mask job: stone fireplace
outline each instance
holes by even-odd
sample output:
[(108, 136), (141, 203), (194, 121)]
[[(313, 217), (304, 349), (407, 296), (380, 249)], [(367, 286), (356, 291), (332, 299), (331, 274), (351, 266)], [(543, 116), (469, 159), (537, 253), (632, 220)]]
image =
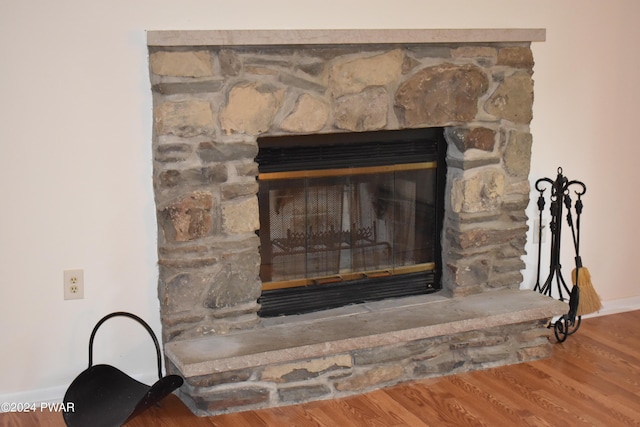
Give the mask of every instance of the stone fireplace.
[[(395, 30), (337, 31), (152, 31), (148, 35), (154, 110), (154, 183), (158, 222), (159, 294), (167, 370), (180, 373), (187, 379), (180, 395), (196, 414), (211, 414), (343, 396), (412, 379), (534, 359), (550, 355), (545, 321), (564, 310), (564, 304), (520, 289), (527, 227), (525, 209), (529, 202), (529, 166), (532, 137), (529, 131), (533, 101), (533, 58), (529, 43), (544, 40), (544, 30)], [(311, 315), (262, 320), (258, 315), (261, 292), (256, 158), (258, 137), (445, 127), (447, 175), (442, 245), (442, 291), (436, 294), (344, 308)]]

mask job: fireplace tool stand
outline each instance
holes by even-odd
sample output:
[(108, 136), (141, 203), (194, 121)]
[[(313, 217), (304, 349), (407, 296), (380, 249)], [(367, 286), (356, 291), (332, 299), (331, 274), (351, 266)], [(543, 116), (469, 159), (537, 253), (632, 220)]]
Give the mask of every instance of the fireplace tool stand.
[[(580, 295), (576, 276), (576, 282), (570, 290), (565, 281), (562, 274), (560, 258), (563, 205), (567, 210), (567, 222), (571, 229), (576, 256), (576, 264), (579, 264), (579, 227), (582, 208), (581, 196), (585, 194), (586, 188), (585, 184), (576, 180), (569, 181), (562, 173), (563, 168), (559, 167), (556, 179), (542, 178), (536, 181), (535, 187), (539, 194), (537, 205), (539, 212), (538, 241), (538, 256), (537, 279), (534, 291), (538, 291), (543, 294), (552, 297), (554, 278), (556, 283), (557, 296), (560, 301), (566, 301), (568, 296), (569, 313), (561, 316), (557, 321), (549, 323), (549, 328), (553, 327), (557, 342), (564, 342), (568, 336), (576, 332), (581, 324), (581, 316), (577, 315)], [(540, 277), (542, 246), (542, 224), (543, 212), (546, 203), (544, 194), (546, 185), (550, 185), (550, 212), (551, 218), (550, 223), (551, 243), (550, 270), (544, 284), (540, 285)], [(574, 206), (571, 198), (571, 186), (578, 198)], [(576, 211), (577, 228), (573, 222), (572, 208)]]

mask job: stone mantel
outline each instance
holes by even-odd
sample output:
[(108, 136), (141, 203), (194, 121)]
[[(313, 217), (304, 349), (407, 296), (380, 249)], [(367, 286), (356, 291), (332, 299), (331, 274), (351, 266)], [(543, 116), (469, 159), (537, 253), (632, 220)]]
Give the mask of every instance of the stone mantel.
[(546, 38), (546, 29), (337, 29), (333, 30), (179, 30), (147, 31), (147, 46), (242, 46), (275, 45), (386, 44), (468, 43), (529, 42), (543, 42)]

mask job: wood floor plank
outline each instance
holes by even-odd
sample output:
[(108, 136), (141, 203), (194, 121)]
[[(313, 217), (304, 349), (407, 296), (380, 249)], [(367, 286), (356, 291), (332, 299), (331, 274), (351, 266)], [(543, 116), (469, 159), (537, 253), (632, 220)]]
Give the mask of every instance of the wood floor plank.
[[(157, 407), (151, 408), (128, 423), (127, 427), (281, 427), (320, 427), (351, 426), (355, 427), (494, 426), (509, 425), (542, 427), (549, 426), (627, 426), (640, 427), (640, 329), (640, 310), (631, 312), (584, 319), (579, 330), (563, 343), (554, 344), (553, 357), (537, 361), (444, 377), (417, 381), (379, 390), (360, 396), (275, 408), (199, 418), (193, 415), (176, 396), (170, 396)], [(61, 427), (65, 425), (61, 413), (37, 412), (29, 413), (0, 413), (0, 427), (28, 427), (32, 426)]]
[(317, 423), (318, 427), (330, 427), (336, 425), (344, 424), (346, 422), (351, 425), (355, 425), (355, 422), (350, 419), (347, 415), (340, 411), (336, 413), (337, 412), (326, 404), (315, 406), (308, 409), (309, 412)]
[(560, 374), (556, 371), (548, 371), (545, 363), (529, 364), (526, 369), (541, 373), (545, 373), (554, 397), (559, 398), (566, 404), (583, 412), (596, 414), (602, 419), (604, 418), (617, 420), (628, 425), (637, 425), (635, 419), (640, 419), (640, 414), (635, 414), (623, 405), (619, 405), (618, 401), (610, 398), (591, 388), (582, 386), (584, 385), (567, 375)]
[(466, 374), (448, 377), (444, 384), (450, 384), (452, 392), (457, 403), (464, 406), (467, 411), (475, 418), (480, 419), (489, 425), (498, 425), (508, 419), (512, 419), (513, 423), (519, 420), (516, 418), (511, 418), (508, 411), (502, 411), (503, 408), (498, 409), (492, 406), (489, 394), (485, 392), (483, 388), (475, 386), (467, 381), (468, 374)]
[[(615, 420), (621, 425), (635, 426), (640, 427), (640, 409), (635, 409), (627, 404), (621, 403), (619, 395), (607, 395), (596, 389), (597, 388), (587, 387), (569, 375), (559, 376), (556, 371), (550, 371), (550, 373), (555, 374), (550, 381), (553, 383), (557, 390), (554, 394), (559, 396), (574, 395), (579, 401), (580, 405), (576, 406), (574, 409), (582, 411), (584, 407), (591, 407), (596, 408), (600, 413), (601, 420)], [(549, 368), (543, 364), (537, 364), (535, 368), (544, 371)]]
[(608, 368), (604, 369), (600, 368), (594, 360), (588, 359), (584, 361), (580, 361), (575, 358), (563, 360), (563, 363), (555, 363), (551, 366), (560, 374), (563, 373), (577, 379), (582, 383), (583, 387), (589, 387), (599, 391), (602, 395), (607, 396), (616, 394), (628, 404), (633, 405), (638, 401), (637, 394), (630, 390), (621, 383), (617, 382), (630, 375), (635, 376), (639, 374), (636, 372), (619, 372), (614, 378), (614, 372)]
[(489, 425), (480, 417), (471, 411), (467, 403), (456, 397), (456, 390), (454, 386), (445, 379), (442, 379), (428, 387), (426, 385), (419, 382), (413, 387), (423, 398), (426, 405), (436, 412), (438, 419), (436, 425), (481, 426)]
[(466, 380), (478, 387), (483, 387), (487, 393), (491, 395), (491, 406), (502, 408), (502, 411), (512, 414), (519, 421), (515, 425), (526, 427), (537, 427), (542, 424), (532, 411), (528, 407), (530, 403), (524, 396), (518, 393), (514, 393), (513, 389), (509, 385), (495, 377), (487, 374), (479, 375), (475, 372), (465, 378)]
[(505, 383), (512, 388), (512, 393), (517, 393), (524, 397), (523, 407), (543, 420), (547, 423), (553, 425), (558, 425), (558, 420), (565, 420), (566, 425), (584, 425), (583, 421), (578, 413), (574, 413), (560, 403), (560, 399), (556, 398), (550, 398), (546, 395), (539, 392), (546, 387), (543, 379), (528, 376), (516, 367), (511, 366), (504, 370), (497, 369), (488, 374), (494, 375), (497, 380)]
[(520, 409), (520, 407), (510, 403), (506, 395), (498, 398), (494, 392), (488, 389), (484, 383), (480, 384), (473, 381), (473, 375), (469, 374), (464, 374), (451, 377), (450, 381), (466, 393), (457, 397), (466, 403), (474, 403), (477, 410), (486, 420), (493, 421), (495, 425), (507, 422), (513, 425), (520, 424), (522, 417), (532, 414)]
[(0, 427), (23, 427), (32, 426), (55, 427), (65, 427), (66, 425), (60, 413), (50, 412), (40, 412), (36, 411), (27, 413), (23, 412), (19, 413), (0, 413)]
[[(431, 380), (422, 381), (403, 385), (384, 390), (392, 399), (419, 418), (423, 422), (430, 426), (435, 425), (445, 425), (444, 414), (440, 413), (439, 409), (431, 404), (433, 398), (428, 397), (430, 392), (438, 393), (439, 397), (443, 399), (453, 396), (441, 390), (436, 390), (438, 382)], [(428, 389), (425, 391), (421, 390), (424, 388)]]
[(323, 426), (309, 411), (307, 407), (303, 405), (293, 405), (266, 410), (257, 411), (259, 418), (268, 426), (276, 425), (280, 423), (284, 425), (306, 427), (314, 427)]
[(368, 397), (377, 403), (387, 411), (393, 414), (398, 420), (397, 426), (405, 426), (409, 425), (413, 427), (425, 427), (429, 425), (423, 421), (413, 413), (408, 411), (395, 400), (391, 398), (385, 390), (378, 390), (375, 392), (371, 393)]
[[(177, 397), (173, 395), (165, 399), (155, 406), (153, 406), (146, 411), (143, 416), (138, 416), (127, 423), (127, 427), (145, 427), (149, 425), (149, 419), (153, 419), (155, 423), (154, 425), (160, 427), (170, 427), (179, 425), (186, 427), (211, 427), (212, 425), (209, 418), (195, 417), (191, 412)], [(171, 413), (170, 419), (163, 416), (167, 413)]]
[(395, 420), (390, 419), (389, 415), (385, 413), (384, 409), (380, 409), (374, 402), (369, 402), (365, 396), (355, 396), (350, 398), (332, 400), (327, 402), (327, 406), (333, 408), (344, 416), (344, 420), (352, 422), (356, 426), (384, 427), (390, 423), (395, 424)]

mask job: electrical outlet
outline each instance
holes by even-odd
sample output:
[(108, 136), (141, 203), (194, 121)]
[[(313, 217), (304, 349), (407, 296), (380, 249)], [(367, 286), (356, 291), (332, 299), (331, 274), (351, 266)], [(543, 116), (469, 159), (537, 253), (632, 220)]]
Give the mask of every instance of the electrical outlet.
[(75, 269), (73, 270), (64, 270), (63, 274), (64, 294), (64, 300), (79, 299), (84, 299), (84, 275), (82, 269)]
[[(541, 223), (539, 219), (535, 219), (534, 223), (533, 236), (533, 243), (535, 244), (542, 243), (546, 243), (547, 222), (544, 218)], [(542, 227), (540, 231), (540, 226)]]

